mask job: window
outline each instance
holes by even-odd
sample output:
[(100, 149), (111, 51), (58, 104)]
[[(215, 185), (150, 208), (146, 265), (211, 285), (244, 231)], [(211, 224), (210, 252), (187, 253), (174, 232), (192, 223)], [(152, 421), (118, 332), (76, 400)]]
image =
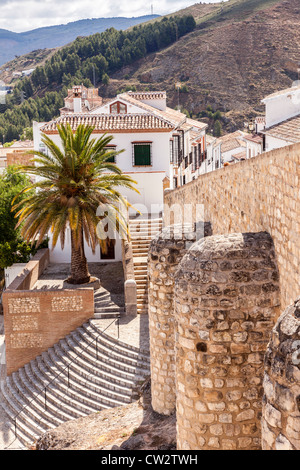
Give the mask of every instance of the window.
[(179, 136), (174, 136), (173, 147), (174, 160), (174, 164), (178, 165), (179, 159)]
[(174, 163), (174, 144), (173, 140), (170, 140), (170, 163)]
[[(116, 151), (116, 147), (115, 145), (111, 145), (106, 147), (105, 146), (105, 151), (108, 152)], [(107, 159), (106, 162), (112, 163), (116, 163), (116, 157), (117, 156), (113, 155)]]
[(115, 240), (107, 239), (106, 242), (106, 251), (103, 251), (101, 246), (100, 248), (101, 254), (101, 260), (114, 260), (115, 258)]
[(111, 105), (110, 106), (110, 113), (113, 114), (126, 114), (127, 112), (127, 106), (124, 104), (120, 102), (116, 102)]
[(152, 143), (148, 142), (142, 142), (140, 143), (133, 143), (133, 166), (151, 166), (152, 164), (152, 154), (151, 150)]

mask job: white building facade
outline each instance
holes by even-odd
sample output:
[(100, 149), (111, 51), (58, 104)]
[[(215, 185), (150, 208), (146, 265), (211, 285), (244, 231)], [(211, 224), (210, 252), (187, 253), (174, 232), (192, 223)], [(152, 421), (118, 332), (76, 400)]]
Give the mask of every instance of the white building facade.
[[(105, 103), (88, 113), (78, 109), (76, 113), (63, 112), (59, 118), (48, 123), (34, 123), (34, 150), (46, 151), (45, 147), (42, 141), (43, 134), (48, 135), (57, 145), (61, 146), (60, 138), (56, 126), (63, 124), (70, 124), (75, 133), (79, 123), (94, 126), (92, 137), (97, 139), (106, 134), (113, 136), (110, 146), (117, 151), (122, 151), (115, 159), (114, 163), (126, 174), (130, 175), (136, 183), (139, 194), (133, 191), (121, 189), (123, 196), (146, 217), (150, 214), (159, 214), (163, 209), (163, 196), (164, 188), (172, 188), (177, 186), (181, 176), (178, 170), (182, 161), (193, 151), (193, 143), (196, 137), (201, 140), (201, 150), (205, 145), (205, 133), (206, 125), (197, 121), (189, 120), (186, 115), (167, 107), (166, 102), (166, 92), (135, 93), (131, 92), (118, 95), (115, 99)], [(70, 262), (70, 246), (68, 233), (64, 251), (58, 243), (56, 247), (51, 253), (51, 262)], [(99, 248), (94, 255), (87, 246), (86, 253), (89, 262), (108, 261), (101, 253)], [(116, 240), (114, 261), (120, 261), (122, 257), (121, 240)], [(137, 213), (132, 209), (131, 216)]]
[(274, 149), (281, 148), (296, 143), (300, 142), (300, 87), (298, 82), (295, 86), (272, 94), (263, 99), (261, 103), (265, 104), (265, 128), (261, 131), (264, 137), (263, 149), (266, 151), (270, 151)]

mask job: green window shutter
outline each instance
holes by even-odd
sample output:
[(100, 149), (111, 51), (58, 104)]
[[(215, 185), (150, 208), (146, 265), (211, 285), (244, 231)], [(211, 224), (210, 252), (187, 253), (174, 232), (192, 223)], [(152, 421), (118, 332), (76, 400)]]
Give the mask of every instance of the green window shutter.
[(151, 145), (149, 144), (140, 144), (136, 145), (135, 143), (134, 148), (134, 165), (137, 166), (151, 166)]

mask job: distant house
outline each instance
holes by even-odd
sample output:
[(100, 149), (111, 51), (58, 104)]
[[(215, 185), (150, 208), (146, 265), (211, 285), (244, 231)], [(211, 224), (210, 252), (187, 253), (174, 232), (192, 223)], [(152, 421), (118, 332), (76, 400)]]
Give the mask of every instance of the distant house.
[(0, 171), (2, 171), (9, 166), (14, 165), (26, 165), (30, 163), (30, 159), (32, 159), (32, 156), (27, 154), (28, 150), (33, 150), (34, 146), (33, 141), (28, 140), (24, 141), (17, 141), (9, 147), (0, 147)]
[(77, 113), (86, 112), (90, 112), (102, 105), (103, 101), (102, 97), (100, 97), (98, 93), (98, 89), (92, 88), (87, 88), (82, 85), (78, 86), (73, 86), (73, 88), (68, 90), (68, 94), (65, 100), (65, 106), (59, 110), (61, 115), (72, 112)]
[(221, 160), (222, 164), (227, 163), (234, 163), (238, 158), (234, 158), (237, 154), (239, 157), (242, 153), (246, 153), (247, 143), (246, 145), (245, 136), (248, 135), (244, 132), (239, 130), (232, 133), (223, 136), (217, 139), (217, 143), (220, 145), (221, 151)]
[(21, 72), (22, 76), (30, 76), (33, 72), (35, 69), (36, 68), (31, 68), (33, 69), (28, 69), (24, 70)]
[(263, 137), (260, 132), (255, 134), (245, 134), (244, 138), (246, 142), (246, 159), (252, 158), (255, 157), (263, 152), (263, 148), (264, 142)]
[(263, 99), (262, 101), (265, 105), (265, 128), (261, 131), (264, 137), (264, 149), (268, 151), (279, 148), (299, 142), (300, 142), (300, 85), (298, 84), (295, 86), (272, 94)]

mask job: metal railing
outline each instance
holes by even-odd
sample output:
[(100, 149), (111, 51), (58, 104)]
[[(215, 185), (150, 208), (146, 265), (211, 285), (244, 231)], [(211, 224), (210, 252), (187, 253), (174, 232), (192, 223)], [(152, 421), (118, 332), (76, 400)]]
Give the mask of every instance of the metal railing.
[[(17, 439), (17, 420), (26, 410), (31, 404), (35, 399), (44, 393), (44, 408), (47, 412), (47, 390), (61, 375), (67, 371), (67, 380), (68, 388), (70, 388), (70, 367), (76, 360), (80, 354), (88, 349), (91, 345), (95, 343), (96, 357), (97, 362), (99, 358), (98, 345), (98, 341), (102, 334), (110, 328), (113, 324), (117, 324), (117, 336), (119, 340), (120, 334), (120, 315), (118, 315), (106, 328), (99, 333), (95, 339), (94, 338), (83, 348), (70, 360), (69, 364), (64, 367), (60, 372), (56, 374), (54, 378), (50, 380), (48, 384), (32, 397), (30, 401), (21, 409), (13, 419), (14, 421), (14, 429), (15, 439), (6, 448), (6, 449), (10, 447), (13, 442)], [(66, 392), (63, 396), (67, 396)], [(91, 375), (89, 373), (88, 377)]]

